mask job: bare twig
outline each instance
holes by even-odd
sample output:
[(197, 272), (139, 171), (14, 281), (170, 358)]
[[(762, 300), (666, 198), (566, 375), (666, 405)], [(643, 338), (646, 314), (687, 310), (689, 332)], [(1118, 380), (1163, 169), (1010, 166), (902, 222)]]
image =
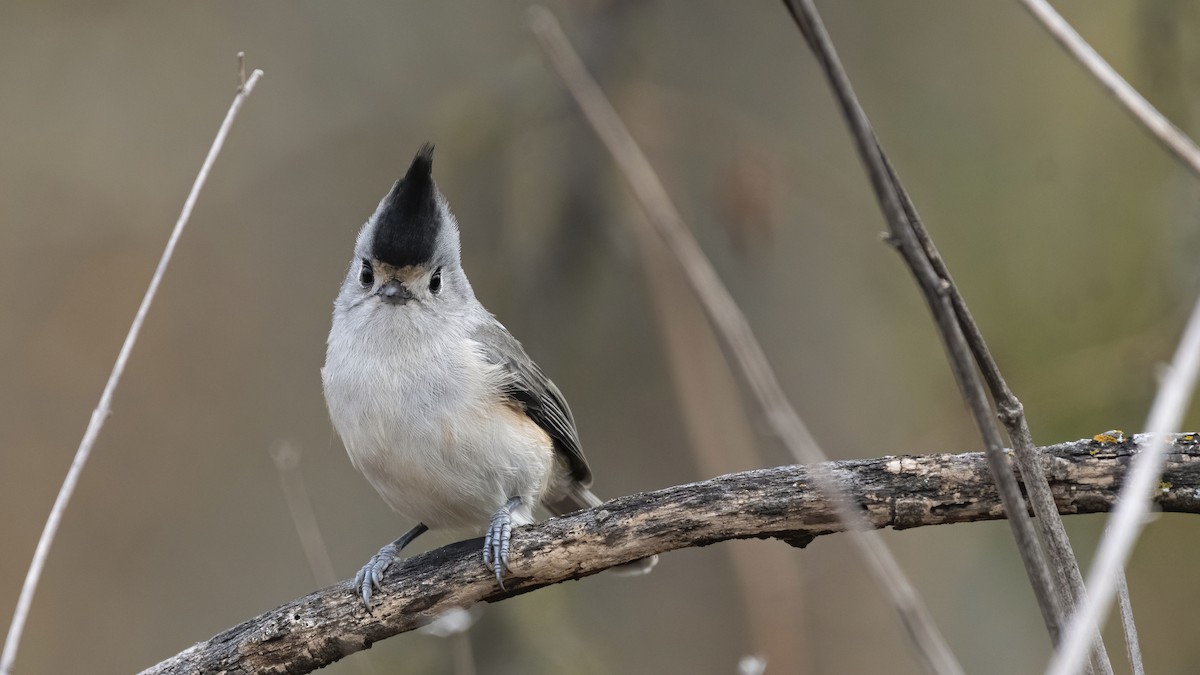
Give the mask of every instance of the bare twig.
[[(1020, 0), (1026, 8), (1060, 44), (1069, 53), (1104, 86), (1147, 131), (1196, 175), (1200, 177), (1200, 147), (1175, 126), (1113, 69), (1070, 25), (1046, 0)], [(1117, 582), (1123, 628), (1132, 669), (1137, 674), (1144, 670), (1126, 582), (1121, 568)], [(1071, 580), (1075, 594), (1082, 597), (1081, 580), (1077, 573)]]
[[(1057, 579), (1064, 617), (1069, 616), (1085, 593), (1081, 571), (1061, 518), (1057, 511), (1045, 472), (1039, 459), (1023, 407), (1004, 379), (967, 305), (907, 193), (900, 182), (881, 147), (876, 143), (892, 181), (904, 203), (905, 213), (925, 252), (937, 273), (948, 282), (947, 293), (967, 342), (986, 382), (997, 409), (997, 415), (1005, 427), (1035, 516), (1033, 523), (1042, 536)], [(1112, 665), (1097, 630), (1093, 656), (1096, 666), (1103, 675), (1112, 675)], [(1126, 643), (1136, 643), (1136, 633), (1126, 630)], [(1139, 653), (1135, 644), (1131, 653)]]
[[(949, 282), (947, 293), (964, 334), (997, 408), (997, 414), (1008, 434), (1036, 519), (1034, 523), (1041, 533), (1058, 579), (1064, 612), (1069, 615), (1083, 594), (1083, 579), (1068, 536), (1055, 507), (1041, 463), (1037, 459), (1036, 449), (1023, 407), (1003, 377), (967, 305), (907, 193), (900, 182), (881, 147), (879, 147), (893, 184), (902, 198), (906, 215), (925, 252), (938, 275)], [(1097, 652), (1098, 665), (1105, 674), (1112, 672), (1106, 654), (1101, 650)]]
[[(995, 403), (997, 415), (1006, 428), (1036, 519), (1031, 523), (1041, 535), (1058, 581), (1057, 588), (1064, 616), (1073, 610), (1083, 593), (1083, 579), (1068, 536), (1056, 510), (1041, 463), (1037, 461), (1036, 450), (1022, 405), (1004, 379), (977, 324), (907, 192), (900, 181), (876, 137), (871, 133), (870, 140), (883, 163), (890, 183), (901, 201), (905, 217), (920, 244), (920, 249), (939, 278), (946, 282), (940, 289), (950, 303), (963, 335)], [(1097, 632), (1095, 656), (1096, 665), (1102, 673), (1109, 674), (1113, 670)], [(803, 18), (797, 15), (795, 7), (789, 4), (789, 9), (814, 48)]]
[[(318, 585), (333, 585), (338, 579), (329, 551), (318, 524), (300, 467), (301, 456), (299, 450), (289, 442), (281, 442), (269, 452), (276, 467), (281, 486), (292, 520), (314, 580)], [(366, 675), (374, 675), (376, 670), (369, 659), (360, 659), (356, 664), (358, 671)]]
[(860, 156), (867, 171), (893, 240), (920, 286), (943, 340), (955, 379), (983, 438), (993, 476), (998, 486), (1020, 554), (1052, 638), (1057, 639), (1063, 616), (1061, 598), (1041, 544), (1030, 520), (1017, 481), (1008, 464), (1003, 443), (961, 326), (947, 295), (951, 281), (939, 275), (931, 263), (909, 221), (864, 111), (858, 101), (818, 13), (810, 0), (785, 0), (791, 13), (810, 45), (828, 78), (855, 140)]
[(64, 512), (106, 419), (110, 415), (113, 395), (181, 234), (189, 219), (200, 192), (240, 109), (262, 74), (262, 70), (255, 70), (248, 81), (239, 89), (219, 129), (185, 202), (121, 348), (109, 377), (46, 522), (24, 582), (0, 659), (0, 675), (10, 675), (28, 614), (45, 562), (61, 521)]
[[(1021, 0), (1022, 4), (1071, 55), (1077, 60), (1169, 151), (1182, 161), (1195, 175), (1200, 175), (1200, 150), (1195, 143), (1168, 120), (1130, 85), (1044, 0)], [(1133, 671), (1138, 674), (1143, 671), (1138, 641), (1122, 565), (1115, 573), (1120, 577), (1114, 580), (1120, 600), (1122, 623), (1126, 638), (1127, 650)]]
[(1194, 390), (1200, 366), (1200, 301), (1197, 301), (1177, 349), (1153, 403), (1146, 426), (1152, 439), (1134, 463), (1129, 480), (1122, 490), (1116, 510), (1109, 519), (1110, 524), (1099, 545), (1096, 557), (1087, 577), (1088, 593), (1071, 619), (1063, 642), (1051, 661), (1047, 671), (1052, 675), (1070, 675), (1077, 672), (1087, 647), (1088, 637), (1106, 617), (1122, 571), (1144, 524), (1159, 477), (1170, 437), (1169, 430), (1179, 428)]
[[(817, 484), (816, 474), (834, 479), (842, 493), (853, 495), (870, 527), (899, 529), (1002, 518), (995, 486), (982, 453), (882, 457), (870, 460), (839, 461), (818, 467), (787, 466), (750, 471), (615, 499), (596, 508), (518, 529), (513, 536), (512, 563), (514, 573), (503, 592), (478, 560), (479, 538), (454, 544), (398, 562), (386, 576), (374, 613), (367, 615), (349, 580), (302, 597), (222, 632), (145, 671), (146, 675), (184, 674), (306, 673), (331, 663), (388, 637), (417, 628), (455, 608), (466, 608), (480, 602), (496, 602), (566, 580), (582, 578), (647, 555), (741, 538), (775, 538), (803, 547), (815, 537), (843, 530), (837, 507)], [(1115, 444), (1086, 439), (1042, 449), (1045, 463), (1054, 467), (1052, 485), (1062, 513), (1091, 513), (1111, 509), (1131, 462), (1147, 439), (1141, 436)], [(1155, 496), (1163, 511), (1200, 514), (1200, 435), (1173, 436), (1163, 479), (1174, 487)]]
[[(636, 238), (662, 338), (664, 360), (668, 366), (686, 436), (702, 476), (713, 476), (735, 470), (774, 464), (763, 459), (733, 367), (701, 305), (666, 245), (648, 228), (636, 228)], [(799, 675), (812, 671), (810, 634), (805, 625), (805, 587), (803, 569), (794, 553), (783, 547), (728, 547), (728, 552), (745, 607), (746, 635), (752, 652), (770, 661), (773, 671)]]
[(300, 453), (291, 443), (283, 442), (272, 449), (270, 453), (276, 467), (283, 493), (296, 531), (299, 538), (315, 582), (324, 585), (335, 584), (337, 577), (333, 563), (321, 532), (299, 467), (300, 461)]
[(1170, 152), (1180, 160), (1196, 175), (1200, 177), (1200, 148), (1164, 116), (1112, 68), (1070, 25), (1046, 0), (1019, 0), (1025, 7), (1061, 45), (1066, 50), (1082, 65)]
[(1123, 570), (1118, 579), (1118, 602), (1121, 621), (1126, 638), (1127, 657), (1130, 664), (1132, 675), (1146, 675), (1140, 649), (1137, 631), (1132, 609), (1132, 603), (1125, 575)]
[(455, 675), (474, 675), (477, 671), (470, 638), (468, 632), (464, 631), (454, 635), (450, 639), (451, 643), (453, 667)]
[[(643, 153), (566, 38), (554, 16), (543, 7), (532, 7), (530, 14), (533, 29), (547, 55), (597, 134), (611, 153), (654, 228), (678, 260), (686, 276), (716, 328), (726, 342), (772, 428), (797, 461), (815, 463), (824, 460), (822, 451), (782, 390), (750, 326), (687, 227)], [(963, 672), (916, 592), (881, 539), (869, 531), (855, 505), (838, 488), (834, 480), (817, 469), (813, 477), (837, 507), (836, 514), (847, 530), (857, 531), (852, 540), (904, 626), (924, 669), (941, 674)]]
[(245, 67), (245, 52), (240, 50), (237, 54), (238, 78), (238, 82), (236, 92), (240, 94), (245, 91), (247, 82)]

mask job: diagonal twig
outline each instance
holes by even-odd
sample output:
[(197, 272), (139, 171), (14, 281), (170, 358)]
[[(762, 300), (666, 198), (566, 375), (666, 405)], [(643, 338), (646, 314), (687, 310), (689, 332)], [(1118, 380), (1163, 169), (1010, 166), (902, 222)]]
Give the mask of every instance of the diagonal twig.
[(292, 443), (284, 441), (272, 448), (270, 454), (276, 469), (286, 504), (314, 580), (321, 585), (330, 585), (338, 580), (329, 551), (317, 522), (316, 517), (300, 468), (301, 454)]
[[(272, 448), (269, 453), (276, 468), (282, 491), (295, 529), (315, 582), (323, 586), (334, 585), (338, 580), (334, 566), (314, 511), (300, 468), (301, 457), (300, 450), (290, 442), (284, 441)], [(367, 675), (376, 675), (371, 660), (363, 658), (356, 661), (357, 672)]]
[[(739, 468), (765, 466), (733, 365), (705, 312), (665, 244), (648, 227), (634, 230), (661, 337), (663, 357), (668, 367), (686, 437), (701, 475), (717, 475)], [(813, 669), (805, 612), (805, 572), (793, 552), (783, 547), (728, 547), (727, 552), (741, 596), (750, 651), (770, 662), (773, 671), (801, 675)]]
[(1148, 515), (1155, 485), (1159, 479), (1170, 437), (1168, 430), (1178, 428), (1182, 422), (1200, 373), (1200, 300), (1198, 300), (1150, 410), (1146, 430), (1151, 438), (1133, 464), (1128, 481), (1121, 490), (1116, 509), (1109, 519), (1109, 526), (1101, 540), (1096, 557), (1087, 577), (1088, 593), (1071, 619), (1061, 645), (1046, 671), (1052, 675), (1070, 675), (1077, 672), (1087, 647), (1088, 637), (1106, 616), (1119, 582), (1119, 574), (1124, 566)]
[(785, 0), (788, 9), (813, 51), (828, 79), (854, 138), (887, 224), (891, 239), (912, 271), (931, 311), (947, 352), (954, 377), (983, 438), (987, 454), (1024, 566), (1033, 586), (1044, 620), (1052, 638), (1057, 640), (1063, 619), (1062, 597), (1041, 542), (1027, 513), (1025, 503), (1014, 475), (1009, 467), (1003, 443), (982, 383), (972, 360), (973, 353), (951, 298), (953, 283), (933, 263), (922, 239), (918, 234), (907, 211), (894, 175), (887, 163), (864, 111), (858, 101), (812, 0)]
[[(750, 326), (681, 217), (649, 163), (613, 107), (568, 42), (554, 16), (541, 6), (530, 9), (532, 27), (547, 55), (599, 137), (614, 158), (653, 227), (674, 254), (718, 332), (726, 342), (773, 430), (798, 461), (815, 464), (825, 459), (814, 438), (786, 397)], [(926, 608), (882, 540), (867, 528), (858, 507), (823, 470), (816, 469), (813, 478), (835, 506), (837, 517), (856, 535), (851, 538), (906, 629), (922, 665), (930, 673), (961, 673), (961, 668), (929, 616)]]
[(1118, 579), (1118, 601), (1121, 621), (1126, 637), (1127, 658), (1130, 664), (1132, 675), (1145, 675), (1145, 670), (1140, 648), (1136, 626), (1132, 611), (1132, 605), (1126, 578), (1123, 569)]
[(64, 512), (102, 428), (111, 411), (113, 395), (183, 230), (189, 219), (200, 192), (242, 106), (263, 73), (256, 69), (246, 81), (243, 70), (240, 75), (237, 93), (217, 133), (187, 197), (123, 343), (110, 374), (46, 522), (24, 582), (0, 658), (0, 675), (10, 675), (35, 591)]
[(1070, 25), (1046, 0), (1019, 0), (1025, 7), (1060, 44), (1064, 48), (1100, 82), (1152, 136), (1181, 161), (1196, 175), (1200, 177), (1200, 147), (1174, 125), (1127, 82)]
[[(1200, 176), (1200, 147), (1173, 124), (1138, 92), (1045, 0), (1021, 0), (1022, 4), (1065, 50), (1072, 56), (1166, 149), (1182, 162), (1195, 175)], [(1132, 607), (1122, 565), (1115, 573), (1118, 577), (1115, 581), (1128, 654), (1134, 673), (1144, 672), (1132, 611)], [(1097, 626), (1100, 616), (1094, 618)]]
[[(1065, 618), (1073, 611), (1085, 593), (1083, 579), (1078, 562), (1058, 511), (1022, 405), (1004, 379), (966, 303), (910, 198), (876, 139), (876, 143), (892, 182), (903, 201), (905, 213), (925, 253), (939, 276), (948, 281), (947, 293), (965, 337), (995, 404), (997, 415), (1006, 429), (1035, 517), (1034, 523), (1041, 535), (1055, 573)], [(1094, 637), (1096, 645), (1093, 656), (1096, 666), (1105, 675), (1114, 672), (1098, 631)], [(1138, 653), (1135, 632), (1128, 623), (1126, 634), (1131, 656)]]

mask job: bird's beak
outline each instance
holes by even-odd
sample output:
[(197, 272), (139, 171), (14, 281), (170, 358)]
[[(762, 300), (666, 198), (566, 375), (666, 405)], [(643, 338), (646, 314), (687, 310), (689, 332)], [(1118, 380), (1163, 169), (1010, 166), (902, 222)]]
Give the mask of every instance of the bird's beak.
[(414, 297), (410, 290), (398, 280), (393, 278), (384, 283), (376, 292), (376, 295), (385, 302), (395, 305), (402, 305), (413, 299)]

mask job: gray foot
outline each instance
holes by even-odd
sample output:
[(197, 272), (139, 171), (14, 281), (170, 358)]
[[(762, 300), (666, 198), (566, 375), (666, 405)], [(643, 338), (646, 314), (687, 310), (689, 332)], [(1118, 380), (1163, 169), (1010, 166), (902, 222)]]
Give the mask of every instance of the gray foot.
[(373, 591), (380, 590), (384, 574), (393, 562), (400, 557), (401, 551), (413, 540), (428, 529), (426, 525), (420, 523), (395, 541), (381, 548), (356, 575), (353, 588), (360, 593), (367, 611), (371, 611), (371, 599)]
[(520, 497), (512, 497), (492, 517), (490, 525), (486, 533), (483, 551), (483, 560), (488, 569), (494, 572), (499, 585), (504, 591), (503, 576), (505, 571), (511, 572), (509, 565), (509, 558), (512, 524), (512, 511), (520, 502)]
[(384, 574), (388, 568), (400, 555), (400, 549), (393, 543), (381, 548), (356, 575), (354, 583), (354, 588), (359, 591), (367, 611), (370, 612), (371, 606), (371, 599), (373, 591), (380, 590)]

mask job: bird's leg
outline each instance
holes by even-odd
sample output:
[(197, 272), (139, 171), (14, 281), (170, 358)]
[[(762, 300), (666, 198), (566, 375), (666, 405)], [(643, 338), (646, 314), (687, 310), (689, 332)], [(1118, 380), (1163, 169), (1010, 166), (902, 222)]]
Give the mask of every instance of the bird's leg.
[(424, 523), (419, 523), (392, 543), (381, 548), (356, 575), (353, 588), (358, 589), (369, 614), (371, 609), (371, 598), (373, 590), (380, 590), (384, 574), (388, 568), (399, 556), (402, 550), (418, 536), (427, 531), (428, 527)]
[(521, 498), (513, 496), (492, 516), (489, 528), (486, 533), (483, 551), (483, 560), (488, 569), (494, 571), (497, 580), (502, 590), (504, 589), (503, 578), (504, 571), (512, 572), (509, 566), (509, 555), (512, 525), (512, 511), (521, 504)]

